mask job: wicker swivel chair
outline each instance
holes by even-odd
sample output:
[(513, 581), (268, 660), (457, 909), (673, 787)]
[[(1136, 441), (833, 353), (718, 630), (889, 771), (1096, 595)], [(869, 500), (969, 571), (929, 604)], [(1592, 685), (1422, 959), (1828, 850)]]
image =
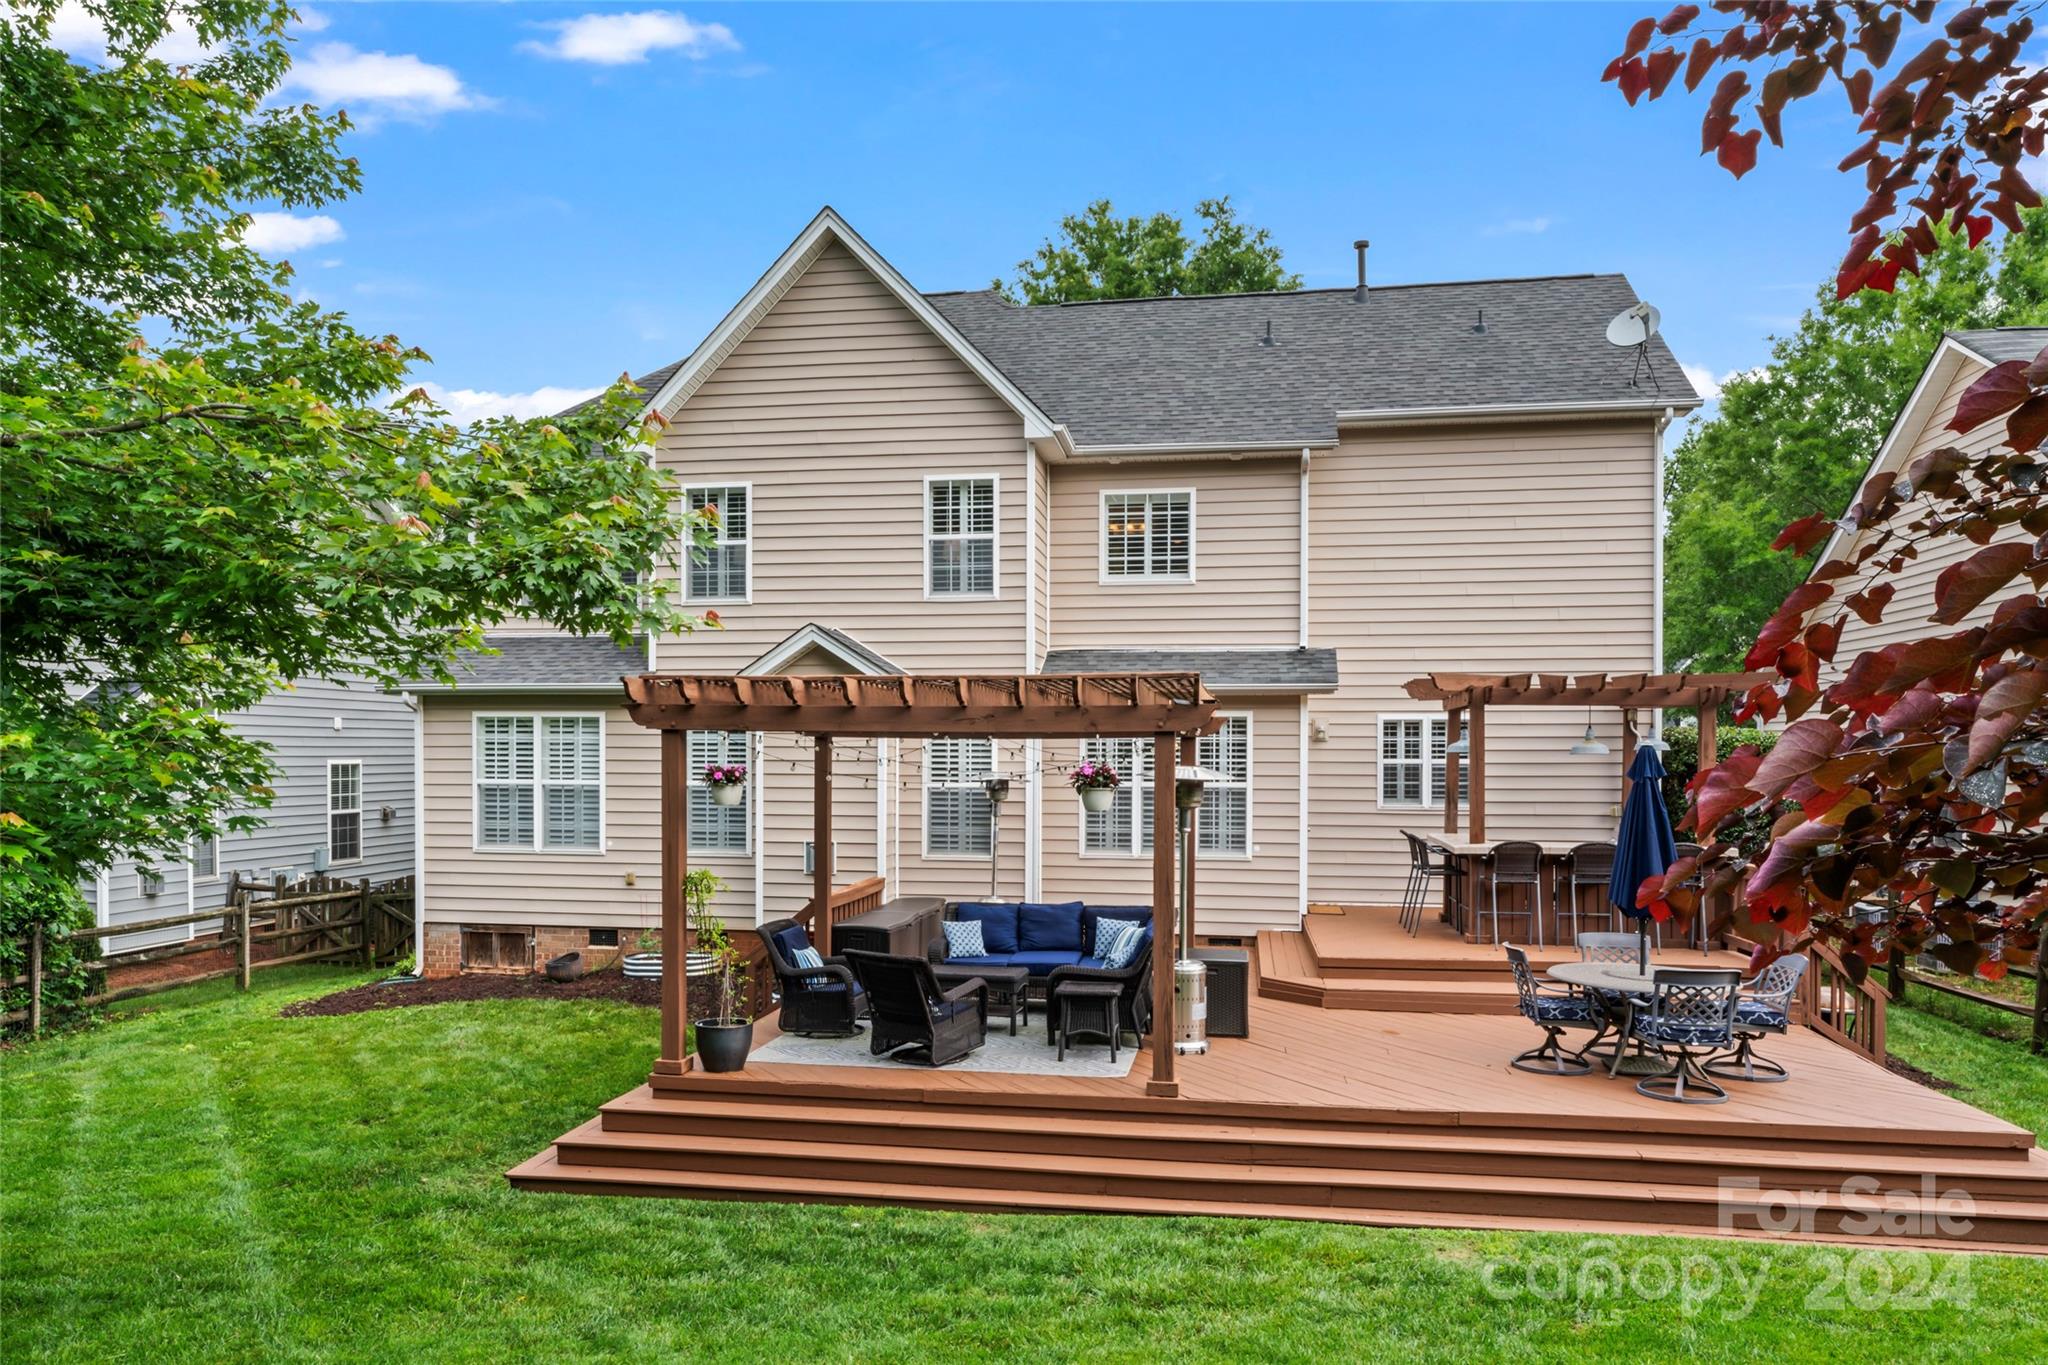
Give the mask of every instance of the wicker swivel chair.
[(1556, 904), (1553, 909), (1553, 922), (1561, 942), (1565, 933), (1564, 918), (1569, 912), (1575, 934), (1580, 926), (1584, 890), (1598, 889), (1604, 907), (1616, 852), (1612, 842), (1587, 842), (1576, 845), (1569, 850), (1555, 880)]
[(1560, 1038), (1567, 1028), (1601, 1029), (1603, 1017), (1595, 1002), (1581, 992), (1561, 992), (1538, 984), (1529, 966), (1526, 954), (1520, 947), (1506, 945), (1506, 951), (1516, 983), (1520, 1013), (1547, 1033), (1544, 1043), (1517, 1056), (1511, 1063), (1516, 1069), (1550, 1075), (1586, 1075), (1593, 1069), (1581, 1050), (1568, 1052), (1561, 1047)]
[(1684, 1104), (1718, 1104), (1727, 1102), (1728, 1093), (1701, 1069), (1700, 1060), (1732, 1046), (1736, 1004), (1742, 976), (1737, 970), (1661, 968), (1654, 971), (1652, 992), (1647, 1008), (1638, 1009), (1632, 1021), (1633, 1036), (1661, 1050), (1676, 1063), (1669, 1075), (1646, 1077), (1638, 1082), (1637, 1090), (1648, 1097)]
[(844, 957), (823, 958), (821, 967), (801, 967), (792, 959), (795, 951), (811, 946), (804, 927), (787, 918), (765, 922), (756, 929), (778, 982), (782, 1005), (778, 1022), (781, 1032), (809, 1036), (851, 1036), (862, 1031), (858, 1020), (867, 1010), (866, 997)]
[(1787, 1080), (1789, 1073), (1783, 1065), (1755, 1054), (1752, 1043), (1767, 1034), (1783, 1035), (1789, 1031), (1790, 1004), (1809, 965), (1805, 954), (1790, 954), (1777, 958), (1757, 976), (1743, 983), (1736, 1003), (1734, 1029), (1737, 1042), (1733, 1051), (1705, 1061), (1701, 1069), (1718, 1079), (1754, 1083), (1775, 1083)]
[(1526, 841), (1507, 841), (1494, 845), (1488, 853), (1485, 877), (1494, 942), (1502, 942), (1499, 921), (1499, 901), (1502, 888), (1520, 888), (1524, 895), (1531, 923), (1532, 936), (1537, 947), (1543, 947), (1541, 893), (1541, 873), (1542, 849), (1538, 843)]
[(943, 990), (926, 958), (854, 951), (844, 954), (868, 997), (870, 1012), (870, 1051), (875, 1056), (892, 1055), (892, 1059), (937, 1067), (962, 1059), (985, 1043), (988, 989), (985, 982), (977, 977)]

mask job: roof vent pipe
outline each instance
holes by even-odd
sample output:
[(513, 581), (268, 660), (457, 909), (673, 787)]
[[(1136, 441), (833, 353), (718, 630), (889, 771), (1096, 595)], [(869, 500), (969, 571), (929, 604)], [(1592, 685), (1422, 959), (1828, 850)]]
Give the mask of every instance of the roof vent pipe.
[(1368, 289), (1367, 276), (1367, 252), (1370, 245), (1369, 240), (1359, 239), (1354, 244), (1357, 256), (1357, 282), (1354, 298), (1355, 302), (1363, 302)]

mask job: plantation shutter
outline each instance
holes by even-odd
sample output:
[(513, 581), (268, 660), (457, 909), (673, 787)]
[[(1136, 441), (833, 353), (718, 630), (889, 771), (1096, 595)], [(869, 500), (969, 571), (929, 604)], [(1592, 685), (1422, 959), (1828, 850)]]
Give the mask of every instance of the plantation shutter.
[(1197, 765), (1220, 775), (1208, 785), (1197, 819), (1197, 846), (1200, 853), (1243, 854), (1249, 850), (1249, 808), (1250, 722), (1246, 716), (1229, 717), (1217, 734), (1200, 738), (1197, 748)]
[(688, 733), (687, 765), (690, 776), (690, 847), (705, 850), (745, 851), (749, 846), (750, 793), (736, 806), (717, 806), (703, 775), (708, 764), (746, 764), (752, 777), (747, 732), (692, 731)]
[(1122, 739), (1091, 739), (1083, 742), (1082, 757), (1111, 764), (1122, 779), (1109, 809), (1098, 813), (1084, 812), (1084, 847), (1091, 852), (1134, 854), (1152, 849), (1152, 742), (1144, 740)]
[(598, 717), (572, 717), (553, 716), (543, 718), (544, 756), (542, 783), (545, 792), (544, 847), (598, 849), (602, 840), (601, 819), (601, 723)]
[(691, 600), (714, 601), (744, 600), (748, 595), (748, 558), (751, 524), (749, 489), (742, 485), (696, 488), (688, 490), (689, 509), (696, 513), (712, 507), (717, 510), (716, 544), (708, 549), (692, 549), (689, 553), (688, 595)]
[(926, 798), (926, 852), (938, 856), (990, 856), (992, 852), (992, 805), (980, 781), (993, 770), (993, 742), (988, 739), (954, 737), (932, 739), (927, 742), (925, 776)]
[(477, 720), (478, 840), (482, 846), (532, 846), (534, 835), (534, 786), (533, 719), (529, 717), (489, 716)]

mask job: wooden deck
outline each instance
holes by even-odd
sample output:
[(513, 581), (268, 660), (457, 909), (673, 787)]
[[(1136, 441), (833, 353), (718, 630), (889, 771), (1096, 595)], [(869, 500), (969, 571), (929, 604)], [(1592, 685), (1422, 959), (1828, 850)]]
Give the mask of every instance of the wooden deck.
[[(1897, 1227), (1876, 1242), (2048, 1251), (2048, 1159), (2026, 1131), (1902, 1078), (1800, 1028), (1766, 1050), (1793, 1070), (1789, 1084), (1739, 1087), (1728, 1105), (1681, 1107), (1640, 1096), (1626, 1079), (1531, 1076), (1506, 1064), (1536, 1038), (1520, 1018), (1471, 1013), (1334, 1010), (1261, 995), (1253, 1001), (1251, 1038), (1214, 1040), (1208, 1055), (1181, 1059), (1178, 1099), (1146, 1096), (1147, 1056), (1120, 1080), (760, 1063), (727, 1077), (692, 1072), (631, 1091), (509, 1175), (521, 1188), (704, 1198), (897, 1204), (991, 1210), (1222, 1214), (1394, 1225), (1568, 1229), (1853, 1240), (1859, 1208), (1842, 1181), (1871, 1175), (1884, 1208), (1903, 1216), (1922, 1211), (1922, 1173), (1972, 1201), (1968, 1227)], [(1793, 1233), (1766, 1232), (1788, 1205), (1806, 1211)]]

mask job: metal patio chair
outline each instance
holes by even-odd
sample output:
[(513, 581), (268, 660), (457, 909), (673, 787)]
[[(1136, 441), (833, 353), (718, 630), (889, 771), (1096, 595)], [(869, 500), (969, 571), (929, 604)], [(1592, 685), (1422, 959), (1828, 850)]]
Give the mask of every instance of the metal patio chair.
[(1404, 891), (1400, 924), (1412, 936), (1418, 935), (1424, 907), (1429, 899), (1431, 886), (1462, 874), (1448, 852), (1443, 850), (1440, 859), (1427, 841), (1411, 833), (1403, 831), (1409, 847), (1411, 861), (1407, 885)]
[(1734, 1015), (1735, 1049), (1702, 1063), (1703, 1071), (1720, 1079), (1751, 1083), (1778, 1083), (1789, 1078), (1787, 1067), (1755, 1054), (1753, 1042), (1767, 1034), (1785, 1035), (1789, 1030), (1790, 1006), (1809, 964), (1806, 954), (1800, 953), (1780, 956), (1755, 977), (1742, 983)]
[(1585, 842), (1570, 848), (1556, 876), (1554, 888), (1553, 923), (1558, 938), (1564, 942), (1564, 918), (1568, 908), (1574, 933), (1580, 928), (1583, 889), (1598, 889), (1604, 906), (1616, 852), (1612, 842)]
[(1575, 991), (1564, 991), (1538, 983), (1529, 966), (1526, 953), (1518, 946), (1504, 945), (1516, 983), (1519, 1009), (1523, 1016), (1547, 1033), (1543, 1044), (1517, 1055), (1510, 1064), (1519, 1070), (1548, 1075), (1585, 1075), (1593, 1069), (1583, 1050), (1568, 1052), (1561, 1047), (1562, 1032), (1572, 1027), (1600, 1031), (1605, 1015), (1588, 995)]
[(1732, 1046), (1737, 996), (1741, 985), (1741, 973), (1737, 970), (1660, 968), (1653, 973), (1653, 988), (1646, 1006), (1636, 1009), (1630, 1030), (1635, 1038), (1658, 1049), (1675, 1064), (1670, 1074), (1646, 1077), (1637, 1083), (1637, 1092), (1652, 1098), (1684, 1104), (1719, 1104), (1727, 1101), (1728, 1093), (1701, 1069), (1701, 1060)]
[[(1702, 901), (1697, 906), (1689, 931), (1690, 939), (1704, 953), (1709, 950), (1706, 935), (1707, 918), (1706, 907)], [(1696, 857), (1703, 851), (1701, 846), (1695, 843), (1680, 843), (1675, 845), (1675, 859)], [(1682, 885), (1698, 893), (1704, 883), (1704, 876), (1697, 872)], [(1661, 947), (1661, 926), (1656, 926), (1659, 942)]]
[(1488, 907), (1493, 923), (1493, 942), (1502, 943), (1499, 921), (1499, 900), (1501, 888), (1520, 888), (1525, 896), (1535, 947), (1544, 947), (1541, 920), (1541, 874), (1542, 850), (1538, 843), (1526, 841), (1506, 841), (1495, 845), (1488, 851), (1485, 878), (1488, 894)]
[(1624, 963), (1632, 965), (1638, 961), (1639, 947), (1637, 934), (1605, 931), (1579, 932), (1574, 939), (1582, 961), (1600, 963)]

